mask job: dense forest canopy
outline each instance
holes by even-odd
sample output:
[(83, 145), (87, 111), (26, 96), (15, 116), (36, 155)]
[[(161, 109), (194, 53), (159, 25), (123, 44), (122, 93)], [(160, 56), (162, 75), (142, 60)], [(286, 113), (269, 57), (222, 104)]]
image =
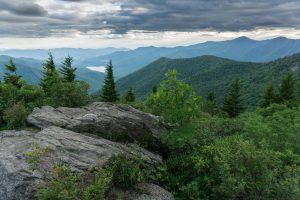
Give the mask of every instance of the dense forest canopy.
[(171, 69), (175, 69), (178, 74), (178, 78), (189, 84), (198, 95), (202, 96), (206, 96), (211, 92), (216, 93), (216, 99), (219, 104), (221, 103), (226, 93), (226, 89), (230, 86), (232, 80), (239, 77), (241, 82), (241, 87), (244, 92), (243, 97), (246, 109), (254, 109), (259, 101), (260, 95), (266, 84), (278, 84), (283, 76), (289, 71), (292, 71), (295, 79), (299, 80), (299, 72), (300, 54), (296, 54), (294, 55), (267, 63), (259, 63), (239, 62), (232, 60), (220, 58), (212, 56), (204, 56), (192, 58), (172, 59), (166, 58), (162, 58), (154, 62), (138, 71), (131, 74), (117, 81), (117, 87), (120, 93), (124, 94), (129, 87), (132, 87), (137, 97), (144, 98), (149, 94), (153, 86), (157, 86), (164, 78), (164, 74)]

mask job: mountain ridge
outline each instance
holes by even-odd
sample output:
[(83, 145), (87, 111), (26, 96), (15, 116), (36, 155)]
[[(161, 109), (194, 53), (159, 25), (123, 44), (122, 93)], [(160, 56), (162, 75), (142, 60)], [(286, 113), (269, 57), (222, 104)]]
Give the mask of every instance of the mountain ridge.
[(242, 89), (244, 93), (245, 104), (250, 106), (248, 108), (253, 108), (257, 105), (261, 92), (268, 83), (272, 82), (279, 84), (280, 80), (288, 71), (293, 70), (296, 79), (300, 79), (299, 67), (300, 65), (300, 53), (289, 56), (266, 63), (259, 63), (235, 61), (230, 59), (215, 57), (217, 56), (200, 56), (192, 58), (175, 59), (165, 58), (161, 58), (139, 70), (117, 81), (117, 87), (121, 94), (124, 94), (129, 87), (132, 87), (137, 97), (143, 98), (150, 92), (153, 86), (158, 86), (161, 81), (165, 79), (165, 74), (168, 70), (173, 69), (177, 70), (179, 79), (191, 85), (197, 94), (205, 97), (209, 92), (213, 92), (216, 94), (218, 102), (221, 103), (227, 90), (233, 79), (240, 78), (241, 80)]
[(77, 64), (82, 67), (90, 65), (100, 66), (106, 64), (111, 59), (115, 68), (116, 77), (123, 77), (147, 65), (161, 57), (178, 58), (190, 58), (205, 55), (212, 55), (239, 61), (252, 62), (269, 62), (273, 60), (294, 54), (300, 52), (300, 39), (289, 39), (284, 37), (280, 37), (264, 40), (255, 40), (245, 37), (241, 37), (230, 40), (222, 41), (211, 41), (187, 46), (167, 47), (152, 47), (154, 46), (135, 48), (137, 49), (121, 52), (116, 52), (109, 54), (95, 57), (84, 60)]

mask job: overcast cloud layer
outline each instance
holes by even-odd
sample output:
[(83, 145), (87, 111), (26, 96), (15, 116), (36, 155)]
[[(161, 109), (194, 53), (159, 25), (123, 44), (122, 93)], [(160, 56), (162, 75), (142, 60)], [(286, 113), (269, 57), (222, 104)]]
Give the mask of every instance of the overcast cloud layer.
[(277, 31), (284, 30), (293, 30), (297, 35), (300, 28), (300, 0), (294, 0), (186, 0), (73, 0), (0, 0), (0, 37), (9, 39), (14, 38), (60, 38), (111, 39), (116, 39), (132, 37), (143, 37), (147, 39), (166, 33), (199, 33), (204, 34), (208, 32), (220, 33), (248, 32), (260, 30), (273, 30)]

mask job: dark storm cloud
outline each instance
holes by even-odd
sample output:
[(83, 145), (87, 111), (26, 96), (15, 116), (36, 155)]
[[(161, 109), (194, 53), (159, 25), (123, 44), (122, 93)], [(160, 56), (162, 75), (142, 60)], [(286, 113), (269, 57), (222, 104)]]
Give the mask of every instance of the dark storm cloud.
[(32, 16), (45, 16), (47, 13), (47, 11), (42, 7), (37, 4), (28, 2), (15, 2), (17, 3), (6, 1), (2, 1), (4, 2), (0, 2), (0, 10), (9, 12), (17, 15)]
[[(108, 29), (117, 34), (123, 34), (131, 30), (152, 31), (156, 32), (165, 31), (198, 31), (204, 29), (220, 31), (231, 31), (252, 30), (256, 28), (300, 28), (300, 0), (191, 0), (87, 0), (52, 0), (58, 4), (48, 8), (44, 8), (35, 3), (24, 3), (20, 4), (12, 3), (0, 3), (0, 11), (4, 10), (9, 12), (13, 15), (36, 16), (33, 23), (29, 22), (27, 26), (30, 30), (24, 33), (24, 36), (40, 36), (59, 35), (71, 29), (82, 33), (83, 34), (91, 31), (106, 30)], [(95, 9), (81, 15), (81, 6), (104, 6), (108, 3), (119, 8), (110, 12), (99, 11)], [(16, 35), (14, 25), (9, 23), (9, 31), (1, 30), (0, 35), (8, 34)], [(47, 10), (55, 7), (56, 12), (47, 14)], [(17, 20), (17, 16), (5, 16), (11, 20)], [(4, 21), (0, 12), (0, 22), (4, 23), (9, 21)], [(60, 9), (65, 9), (59, 13), (56, 11)], [(25, 19), (19, 17), (20, 23)], [(26, 26), (26, 24), (21, 25)]]
[[(250, 1), (242, 0), (184, 0), (186, 1), (172, 0), (161, 1), (155, 0), (150, 1), (142, 0), (140, 1), (128, 1), (127, 5), (123, 5), (122, 12), (118, 14), (120, 18), (114, 18), (108, 19), (108, 22), (115, 25), (115, 30), (121, 33), (127, 30), (137, 29), (140, 30), (165, 31), (194, 31), (202, 29), (211, 29), (221, 31), (229, 31), (250, 30), (259, 27), (293, 27), (298, 28), (300, 23), (300, 14), (299, 10), (300, 6), (300, 2), (291, 0), (254, 0)], [(138, 13), (138, 8), (144, 8), (149, 10), (142, 13)], [(125, 16), (130, 16), (129, 20), (121, 20)]]

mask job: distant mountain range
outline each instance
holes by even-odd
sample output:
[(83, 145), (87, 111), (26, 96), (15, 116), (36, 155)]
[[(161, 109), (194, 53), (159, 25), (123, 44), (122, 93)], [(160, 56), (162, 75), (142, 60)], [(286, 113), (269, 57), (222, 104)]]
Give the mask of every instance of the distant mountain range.
[(218, 102), (221, 103), (227, 90), (231, 83), (236, 78), (240, 78), (245, 106), (252, 108), (257, 105), (261, 92), (268, 83), (272, 82), (279, 84), (283, 76), (290, 70), (294, 72), (295, 78), (300, 79), (300, 54), (296, 54), (291, 56), (267, 63), (259, 63), (243, 62), (211, 56), (203, 56), (192, 58), (177, 59), (161, 58), (141, 69), (117, 81), (117, 88), (122, 95), (131, 86), (136, 96), (143, 97), (149, 93), (153, 86), (158, 86), (165, 77), (164, 75), (169, 69), (173, 69), (177, 70), (179, 79), (191, 85), (198, 95), (205, 96), (210, 92), (215, 92)]
[(119, 52), (119, 51), (109, 54), (95, 57), (84, 60), (78, 63), (78, 66), (84, 67), (87, 66), (103, 66), (111, 59), (115, 68), (115, 73), (117, 77), (122, 77), (129, 74), (162, 57), (175, 58), (188, 58), (205, 55), (211, 55), (240, 61), (253, 62), (267, 62), (300, 52), (300, 40), (297, 40), (280, 37), (272, 39), (259, 41), (250, 39), (246, 37), (241, 37), (232, 40), (217, 42), (207, 42), (189, 46), (183, 46), (171, 48), (157, 47), (144, 47), (133, 50)]
[(6, 50), (4, 49), (0, 49), (0, 55), (4, 55), (19, 58), (31, 58), (40, 60), (44, 60), (48, 58), (48, 53), (51, 52), (56, 60), (60, 61), (65, 57), (69, 55), (73, 57), (74, 57), (76, 62), (79, 61), (98, 56), (109, 54), (118, 51), (125, 51), (130, 49), (120, 48), (106, 48), (92, 49), (70, 48), (56, 48), (54, 49), (48, 49), (50, 50), (42, 49), (26, 49), (22, 50), (16, 49), (10, 49)]
[[(23, 77), (28, 83), (33, 84), (39, 84), (40, 80), (42, 76), (42, 65), (43, 61), (37, 60), (30, 58), (13, 58), (13, 60), (17, 67), (17, 73)], [(89, 70), (90, 69), (84, 68), (78, 68), (76, 72), (78, 81), (79, 80), (83, 80), (89, 83), (91, 87), (89, 92), (93, 92), (97, 90), (101, 87), (105, 74)], [(0, 80), (1, 80), (5, 72), (5, 64), (7, 64), (12, 57), (2, 55), (1, 57), (0, 55)], [(60, 66), (61, 65), (56, 66), (59, 68)]]
[[(242, 37), (231, 40), (215, 42), (208, 42), (187, 46), (182, 46), (170, 48), (160, 47), (143, 47), (132, 50), (121, 48), (86, 49), (74, 48), (66, 48), (50, 49), (55, 59), (57, 65), (59, 66), (65, 56), (70, 55), (74, 57), (74, 66), (78, 68), (77, 73), (78, 79), (85, 80), (91, 85), (91, 91), (95, 91), (101, 88), (103, 78), (105, 74), (101, 72), (110, 59), (112, 60), (116, 79), (124, 77), (136, 71), (153, 62), (156, 66), (163, 69), (174, 67), (174, 62), (169, 59), (182, 58), (191, 58), (204, 55), (210, 55), (239, 61), (252, 62), (267, 62), (300, 52), (300, 40), (297, 40), (280, 37), (272, 39), (259, 41), (253, 40), (246, 37)], [(0, 77), (3, 73), (4, 65), (8, 62), (9, 56), (13, 57), (18, 67), (19, 73), (27, 80), (31, 83), (37, 84), (40, 80), (42, 63), (48, 56), (49, 50), (40, 49), (30, 50), (8, 50), (2, 49), (0, 52), (0, 63)], [(155, 75), (160, 81), (165, 71), (156, 70), (154, 73), (150, 72), (148, 76)], [(205, 61), (195, 59), (192, 64), (198, 66)], [(225, 67), (218, 62), (210, 64), (216, 67)], [(124, 91), (132, 82), (119, 87)], [(247, 63), (247, 66), (259, 66), (259, 64)], [(185, 64), (185, 70), (188, 70), (190, 62)], [(142, 96), (145, 94), (137, 89), (138, 94)], [(163, 57), (168, 57), (155, 62), (154, 61)], [(120, 83), (129, 78), (127, 77), (119, 82)], [(88, 70), (87, 67), (88, 67), (96, 71)], [(145, 85), (149, 81), (145, 80)], [(208, 68), (211, 67), (208, 62)], [(141, 87), (144, 83), (140, 83)], [(253, 70), (257, 69), (253, 67)]]

